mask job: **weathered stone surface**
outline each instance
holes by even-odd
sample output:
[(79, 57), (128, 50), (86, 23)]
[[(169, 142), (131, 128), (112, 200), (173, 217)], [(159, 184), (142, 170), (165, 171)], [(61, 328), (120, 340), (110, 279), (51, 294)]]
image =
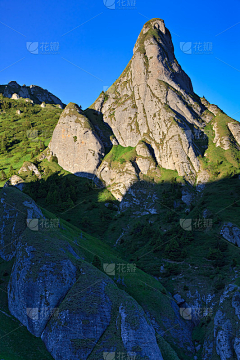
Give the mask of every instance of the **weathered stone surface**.
[(41, 179), (41, 175), (37, 167), (32, 163), (28, 161), (29, 162), (24, 162), (22, 166), (18, 172), (20, 175), (22, 172), (33, 171), (34, 174), (40, 179)]
[(235, 310), (235, 314), (238, 318), (240, 321), (240, 292), (238, 291), (236, 291), (233, 296), (232, 299), (232, 305)]
[(142, 181), (137, 181), (139, 182), (134, 183), (131, 187), (126, 193), (122, 199), (119, 208), (120, 212), (123, 212), (130, 208), (132, 213), (135, 217), (139, 217), (145, 215), (153, 214), (157, 214), (159, 210), (159, 204), (160, 200), (157, 195), (155, 185), (156, 184)]
[(1, 194), (0, 203), (0, 256), (5, 260), (11, 260), (15, 256), (16, 252), (16, 247), (18, 243), (20, 237), (23, 232), (27, 226), (27, 219), (39, 219), (44, 217), (41, 211), (33, 200), (27, 195), (22, 193), (17, 189), (13, 187), (7, 187), (2, 190)]
[(214, 342), (213, 341), (208, 339), (207, 337), (204, 341), (202, 355), (202, 359), (205, 360), (210, 360), (212, 357), (213, 350), (214, 346)]
[(149, 171), (154, 171), (156, 167), (156, 163), (152, 156), (152, 155), (147, 146), (145, 143), (141, 142), (136, 147), (136, 152), (138, 156), (136, 160), (136, 163), (141, 173), (147, 175)]
[(178, 305), (180, 305), (184, 303), (186, 301), (179, 295), (181, 294), (175, 294), (173, 297), (176, 301)]
[(238, 144), (240, 145), (240, 124), (236, 121), (234, 122), (232, 122), (228, 123), (228, 127), (235, 139)]
[(104, 154), (104, 147), (93, 126), (87, 118), (82, 113), (77, 105), (70, 103), (63, 112), (53, 133), (52, 139), (49, 145), (49, 147), (52, 153), (57, 156), (59, 165), (65, 169), (79, 176), (84, 175), (94, 176)]
[[(118, 289), (111, 279), (87, 263), (82, 263), (80, 276), (78, 280), (69, 292), (59, 308), (58, 317), (50, 320), (42, 334), (42, 338), (48, 350), (56, 360), (61, 357), (64, 360), (87, 359), (90, 353), (101, 358), (103, 352), (109, 352), (113, 349), (120, 351), (122, 345), (125, 349), (126, 353), (135, 352), (141, 359), (145, 356), (152, 360), (159, 359), (163, 359), (157, 344), (154, 331), (152, 326), (148, 321), (142, 309), (136, 302), (136, 301), (124, 292)], [(114, 334), (118, 335), (118, 342), (114, 341)]]
[(232, 243), (238, 245), (240, 248), (240, 229), (235, 225), (230, 222), (224, 224), (220, 232), (220, 233), (224, 238)]
[(25, 184), (23, 179), (20, 177), (16, 175), (12, 175), (4, 185), (4, 188), (10, 186), (14, 186), (18, 188), (18, 189), (22, 191), (24, 187)]
[(197, 178), (197, 184), (198, 186), (202, 186), (206, 184), (209, 180), (210, 177), (208, 172), (205, 170), (203, 170), (199, 172)]
[(213, 126), (213, 130), (215, 131), (215, 136), (213, 141), (216, 145), (216, 147), (221, 147), (225, 150), (228, 150), (230, 147), (230, 140), (228, 136), (220, 136), (218, 129), (218, 126), (216, 121)]
[(117, 167), (114, 167), (114, 165), (110, 164), (106, 161), (103, 161), (99, 168), (97, 172), (97, 176), (108, 186), (111, 192), (117, 200), (121, 201), (123, 197), (126, 193), (129, 188), (138, 180), (137, 172), (131, 162), (126, 162), (122, 164), (119, 163)]
[(20, 96), (18, 94), (14, 93), (11, 98), (16, 100), (20, 98)]
[(214, 331), (216, 339), (216, 351), (218, 355), (219, 355), (221, 360), (225, 360), (230, 359), (233, 357), (232, 344), (232, 339), (233, 335), (232, 330), (232, 326), (230, 320), (226, 318), (225, 314), (220, 310), (218, 310), (215, 316), (214, 321)]
[[(11, 314), (15, 316), (22, 324), (26, 326), (31, 333), (38, 337), (40, 336), (50, 318), (60, 302), (76, 280), (77, 267), (58, 250), (56, 259), (53, 255), (54, 248), (51, 239), (54, 234), (40, 234), (40, 231), (34, 232), (27, 228), (22, 235), (17, 249), (17, 253), (8, 288), (8, 304)], [(44, 242), (51, 246), (50, 254), (46, 252), (46, 245)]]

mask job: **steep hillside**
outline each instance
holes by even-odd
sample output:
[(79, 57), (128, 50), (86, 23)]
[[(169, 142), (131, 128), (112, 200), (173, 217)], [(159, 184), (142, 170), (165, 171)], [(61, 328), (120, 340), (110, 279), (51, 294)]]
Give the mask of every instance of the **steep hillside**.
[(27, 102), (23, 99), (16, 100), (3, 97), (0, 93), (0, 179), (0, 185), (4, 184), (6, 180), (19, 170), (25, 161), (30, 161), (37, 155), (47, 147), (52, 136), (53, 131), (59, 119), (62, 110), (55, 105), (47, 104), (45, 109), (38, 105)]

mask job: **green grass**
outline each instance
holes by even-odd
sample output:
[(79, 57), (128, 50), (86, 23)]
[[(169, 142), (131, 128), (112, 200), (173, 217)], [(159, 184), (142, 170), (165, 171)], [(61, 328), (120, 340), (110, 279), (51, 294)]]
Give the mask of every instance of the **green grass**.
[(128, 146), (130, 147), (124, 147), (120, 145), (114, 145), (109, 153), (104, 157), (103, 161), (106, 161), (111, 164), (111, 163), (116, 162), (122, 163), (128, 161), (132, 161), (135, 159), (136, 155), (136, 153), (135, 148)]
[[(24, 99), (16, 100), (5, 98), (0, 95), (0, 170), (4, 170), (4, 171), (8, 177), (10, 165), (16, 172), (21, 167), (24, 161), (31, 161), (31, 153), (36, 151), (36, 148), (40, 146), (40, 140), (46, 148), (51, 138), (54, 129), (62, 112), (57, 106), (48, 104), (45, 109), (38, 105), (33, 105), (30, 103), (26, 103)], [(17, 115), (15, 111), (19, 109), (22, 111), (22, 115)], [(5, 142), (5, 150), (2, 146), (3, 141)], [(5, 181), (0, 181), (0, 186), (2, 186)]]
[[(209, 140), (208, 148), (205, 153), (205, 155), (200, 160), (204, 169), (208, 171), (210, 175), (210, 180), (212, 181), (232, 176), (236, 174), (240, 173), (240, 156), (239, 151), (236, 147), (232, 141), (232, 136), (226, 124), (233, 121), (235, 121), (223, 113), (219, 113), (205, 128), (204, 131), (208, 136)], [(216, 147), (216, 144), (213, 142), (215, 135), (213, 128), (213, 123), (216, 123), (219, 135), (221, 138), (227, 136), (230, 140), (230, 147), (228, 150), (224, 150), (220, 147)]]

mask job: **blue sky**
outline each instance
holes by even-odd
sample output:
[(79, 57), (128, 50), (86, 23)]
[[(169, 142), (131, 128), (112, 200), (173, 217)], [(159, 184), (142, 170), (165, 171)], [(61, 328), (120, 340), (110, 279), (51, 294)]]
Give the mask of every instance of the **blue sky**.
[[(47, 89), (60, 98), (64, 103), (75, 102), (85, 108), (91, 105), (105, 87), (110, 86), (120, 75), (131, 58), (135, 42), (145, 22), (152, 18), (162, 18), (172, 35), (176, 57), (184, 70), (191, 77), (195, 92), (200, 96), (204, 96), (212, 103), (216, 104), (229, 115), (240, 121), (239, 83), (240, 79), (240, 43), (239, 39), (240, 29), (240, 0), (230, 0), (224, 3), (202, 0), (201, 4), (196, 2), (174, 0), (170, 2), (149, 0), (117, 0), (114, 10), (107, 7), (114, 7), (114, 0), (106, 0), (106, 5), (100, 0), (68, 0), (34, 1), (0, 0), (0, 85), (15, 79), (18, 83), (28, 85), (35, 84)], [(26, 42), (39, 42), (38, 54), (33, 54), (27, 50)], [(192, 54), (186, 54), (187, 45), (181, 50), (180, 43), (192, 42)], [(33, 52), (33, 45), (28, 49)], [(46, 48), (40, 45), (45, 42)]]

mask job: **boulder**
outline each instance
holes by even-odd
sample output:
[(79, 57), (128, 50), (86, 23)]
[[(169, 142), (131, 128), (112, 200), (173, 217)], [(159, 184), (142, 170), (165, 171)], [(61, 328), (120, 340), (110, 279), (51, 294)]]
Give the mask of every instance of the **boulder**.
[(41, 175), (37, 167), (32, 163), (28, 161), (26, 162), (24, 162), (22, 166), (18, 172), (20, 175), (23, 172), (33, 171), (34, 174), (40, 179), (41, 179)]
[(24, 187), (25, 184), (23, 179), (20, 177), (16, 175), (12, 175), (4, 185), (4, 188), (10, 186), (14, 186), (18, 188), (18, 189), (22, 191)]
[(49, 145), (50, 150), (58, 159), (58, 164), (66, 170), (79, 176), (86, 176), (93, 177), (96, 173), (98, 168), (105, 153), (104, 147), (102, 142), (95, 131), (94, 127), (78, 106), (75, 104), (69, 103), (62, 113), (53, 133), (52, 139)]
[(117, 163), (110, 163), (104, 160), (97, 171), (97, 175), (109, 189), (118, 201), (122, 201), (123, 197), (134, 183), (138, 181), (138, 176), (135, 168), (132, 163), (128, 161), (122, 164), (121, 163), (115, 164)]
[(15, 93), (13, 94), (12, 94), (11, 98), (16, 100), (20, 98), (21, 97), (17, 94)]

